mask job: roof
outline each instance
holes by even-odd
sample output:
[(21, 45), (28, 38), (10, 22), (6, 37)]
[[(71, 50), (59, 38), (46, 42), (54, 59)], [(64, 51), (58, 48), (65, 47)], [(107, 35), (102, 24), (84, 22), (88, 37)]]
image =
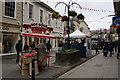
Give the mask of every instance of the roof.
[(43, 2), (36, 2), (38, 3), (42, 6), (53, 12), (54, 11), (56, 10), (53, 9), (48, 5)]

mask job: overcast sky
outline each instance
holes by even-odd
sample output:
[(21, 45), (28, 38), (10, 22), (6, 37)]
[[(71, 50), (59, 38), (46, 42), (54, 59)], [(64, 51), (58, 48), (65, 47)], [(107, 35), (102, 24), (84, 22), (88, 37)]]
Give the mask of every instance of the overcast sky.
[[(85, 20), (88, 25), (89, 26), (91, 30), (95, 30), (97, 29), (104, 28), (109, 29), (111, 24), (112, 24), (112, 17), (114, 16), (108, 17), (106, 16), (110, 15), (114, 15), (113, 0), (98, 0), (100, 1), (94, 0), (71, 0), (74, 2), (78, 2), (76, 3), (80, 4), (81, 7), (86, 8), (88, 9), (84, 10), (86, 9), (79, 9), (77, 5), (71, 6), (71, 9), (77, 11), (78, 13), (82, 13), (85, 17)], [(41, 0), (43, 1), (49, 5), (54, 9), (59, 12), (60, 12), (61, 15), (65, 15), (66, 14), (65, 12), (65, 8), (63, 4), (58, 5), (56, 9), (55, 6), (57, 3), (58, 2), (65, 2), (67, 5), (70, 0)], [(100, 11), (88, 10), (89, 7), (89, 9), (104, 10), (105, 12)]]

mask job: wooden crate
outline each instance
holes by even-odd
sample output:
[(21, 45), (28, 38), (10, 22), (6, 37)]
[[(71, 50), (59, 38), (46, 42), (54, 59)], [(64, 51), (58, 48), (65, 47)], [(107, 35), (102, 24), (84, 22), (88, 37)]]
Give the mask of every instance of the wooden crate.
[(22, 69), (29, 69), (29, 64), (26, 64), (22, 63), (21, 65)]
[(22, 63), (24, 64), (28, 64), (32, 62), (32, 57), (24, 57), (26, 58), (22, 58)]
[(21, 69), (21, 75), (29, 75), (29, 69)]

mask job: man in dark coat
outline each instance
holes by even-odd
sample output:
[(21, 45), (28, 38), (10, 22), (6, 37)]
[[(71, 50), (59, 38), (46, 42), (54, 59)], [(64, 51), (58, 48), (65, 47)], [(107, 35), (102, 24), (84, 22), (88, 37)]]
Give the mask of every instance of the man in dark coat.
[(49, 40), (46, 44), (47, 50), (48, 51), (50, 52), (50, 50), (52, 47), (50, 43), (50, 42)]
[(18, 64), (19, 60), (19, 54), (22, 50), (22, 44), (20, 40), (19, 40), (17, 44), (16, 45), (17, 57), (16, 63), (17, 62)]

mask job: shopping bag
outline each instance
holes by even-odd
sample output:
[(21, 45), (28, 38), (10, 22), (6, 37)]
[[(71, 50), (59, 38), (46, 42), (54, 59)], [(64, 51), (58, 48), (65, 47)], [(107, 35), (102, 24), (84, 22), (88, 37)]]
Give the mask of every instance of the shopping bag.
[(103, 50), (103, 53), (108, 53), (108, 50)]

